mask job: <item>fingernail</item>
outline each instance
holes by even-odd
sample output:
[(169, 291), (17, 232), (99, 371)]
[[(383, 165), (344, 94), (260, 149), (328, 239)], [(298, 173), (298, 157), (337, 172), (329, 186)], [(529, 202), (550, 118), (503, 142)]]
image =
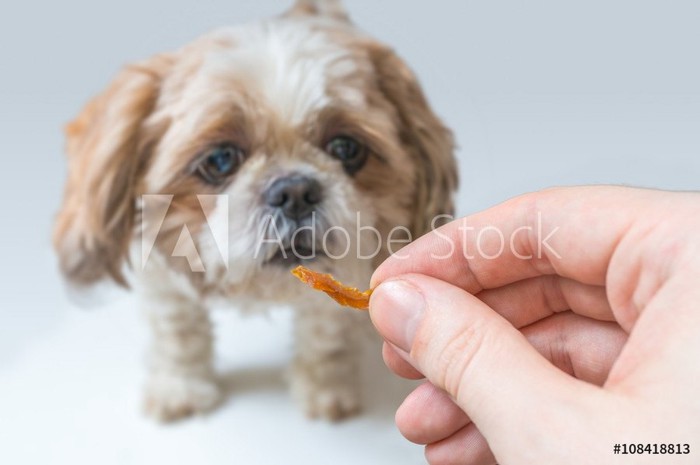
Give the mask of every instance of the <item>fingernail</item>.
[(408, 352), (410, 351), (416, 331), (425, 311), (426, 305), (423, 294), (412, 284), (404, 280), (391, 280), (380, 284), (373, 292), (370, 302), (370, 310), (372, 319), (380, 334), (391, 343)]

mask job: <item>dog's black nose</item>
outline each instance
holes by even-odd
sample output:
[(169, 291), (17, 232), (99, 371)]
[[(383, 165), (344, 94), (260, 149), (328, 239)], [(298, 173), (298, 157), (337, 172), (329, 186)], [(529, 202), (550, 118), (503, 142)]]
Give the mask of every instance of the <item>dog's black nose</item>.
[(297, 220), (308, 216), (314, 209), (315, 205), (321, 201), (322, 195), (322, 189), (320, 183), (314, 179), (301, 175), (294, 175), (277, 179), (268, 189), (265, 194), (265, 200), (268, 205), (280, 209), (286, 217)]

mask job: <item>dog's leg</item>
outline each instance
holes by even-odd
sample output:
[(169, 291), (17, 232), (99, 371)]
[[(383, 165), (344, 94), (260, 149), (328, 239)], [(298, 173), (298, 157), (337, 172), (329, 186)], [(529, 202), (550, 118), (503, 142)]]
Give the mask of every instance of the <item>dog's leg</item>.
[(358, 327), (360, 323), (352, 310), (339, 308), (335, 305), (324, 302), (324, 304), (297, 309), (295, 325), (296, 351), (290, 379), (292, 391), (306, 413), (312, 417), (321, 417), (332, 420), (338, 420), (356, 413), (360, 410), (359, 355)]
[(215, 380), (212, 364), (213, 341), (211, 327), (207, 310), (193, 298), (175, 292), (146, 295), (143, 301), (152, 332), (152, 339), (149, 355), (149, 371), (145, 392), (144, 407), (147, 413), (161, 421), (170, 421), (193, 414), (208, 411), (216, 405), (220, 398), (220, 392)]

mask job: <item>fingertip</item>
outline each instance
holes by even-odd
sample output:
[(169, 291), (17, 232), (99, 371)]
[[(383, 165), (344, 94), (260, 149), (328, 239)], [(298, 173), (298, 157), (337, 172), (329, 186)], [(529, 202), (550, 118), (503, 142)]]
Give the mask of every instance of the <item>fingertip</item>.
[(384, 282), (375, 289), (371, 296), (369, 308), (370, 317), (375, 327), (382, 337), (396, 346), (408, 352), (411, 348), (412, 342), (425, 310), (425, 299), (419, 289), (410, 282), (402, 277), (398, 277)]
[(382, 349), (382, 354), (385, 365), (395, 374), (403, 378), (415, 380), (424, 378), (423, 374), (410, 364), (409, 355), (387, 342), (384, 342)]
[(408, 395), (397, 411), (395, 417), (396, 424), (403, 436), (410, 441), (419, 444), (427, 444), (440, 441), (454, 434), (470, 422), (468, 417), (451, 399), (448, 394), (434, 386), (429, 381), (421, 385)]
[(374, 271), (370, 279), (370, 289), (375, 289), (379, 284), (393, 276), (389, 272), (395, 259), (394, 259), (393, 254), (383, 261)]
[(382, 281), (382, 275), (381, 271), (382, 265), (380, 264), (378, 268), (376, 268), (371, 277), (370, 280), (369, 288), (371, 289), (375, 289)]
[(443, 440), (429, 444), (425, 448), (425, 457), (429, 464), (434, 465), (496, 465), (496, 460), (485, 439), (476, 428), (473, 424), (469, 424), (451, 436)]

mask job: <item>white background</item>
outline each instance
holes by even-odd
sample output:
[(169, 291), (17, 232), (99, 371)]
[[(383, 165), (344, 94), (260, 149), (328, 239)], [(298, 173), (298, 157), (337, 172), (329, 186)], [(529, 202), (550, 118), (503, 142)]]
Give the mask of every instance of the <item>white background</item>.
[[(105, 86), (122, 64), (180, 46), (210, 29), (282, 12), (288, 2), (241, 0), (177, 0), (100, 2), (71, 0), (59, 2), (14, 2), (0, 12), (0, 210), (2, 214), (0, 301), (0, 463), (84, 463), (407, 464), (423, 462), (421, 448), (403, 441), (393, 425), (393, 412), (409, 386), (388, 375), (370, 349), (366, 368), (368, 413), (338, 426), (305, 420), (290, 402), (281, 377), (291, 349), (288, 315), (282, 311), (244, 319), (233, 313), (217, 312), (218, 362), (231, 395), (224, 407), (211, 415), (162, 428), (139, 415), (139, 391), (146, 334), (131, 296), (122, 297), (101, 308), (87, 312), (69, 303), (60, 284), (49, 242), (51, 220), (58, 206), (65, 174), (61, 129), (88, 98)], [(459, 145), (461, 184), (458, 207), (461, 214), (480, 210), (515, 195), (553, 185), (616, 183), (675, 189), (697, 189), (700, 181), (700, 4), (695, 0), (483, 1), (347, 1), (347, 6), (358, 25), (396, 48), (417, 72), (435, 109), (455, 131)]]

